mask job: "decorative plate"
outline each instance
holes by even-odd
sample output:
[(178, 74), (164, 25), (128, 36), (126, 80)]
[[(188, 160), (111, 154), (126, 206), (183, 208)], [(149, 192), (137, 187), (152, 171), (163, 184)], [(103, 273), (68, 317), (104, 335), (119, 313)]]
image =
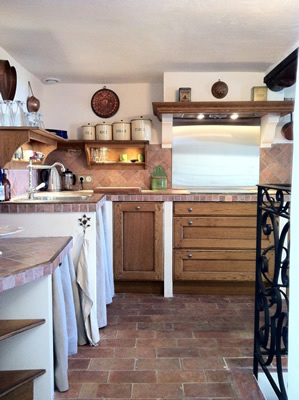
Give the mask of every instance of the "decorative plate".
[(91, 106), (94, 113), (98, 116), (102, 118), (109, 118), (116, 114), (119, 108), (120, 103), (117, 94), (111, 90), (107, 89), (104, 85), (104, 88), (96, 92), (93, 96), (91, 100)]
[(225, 97), (227, 95), (228, 91), (228, 85), (224, 82), (219, 79), (218, 82), (214, 83), (211, 88), (212, 95), (216, 98), (220, 99)]

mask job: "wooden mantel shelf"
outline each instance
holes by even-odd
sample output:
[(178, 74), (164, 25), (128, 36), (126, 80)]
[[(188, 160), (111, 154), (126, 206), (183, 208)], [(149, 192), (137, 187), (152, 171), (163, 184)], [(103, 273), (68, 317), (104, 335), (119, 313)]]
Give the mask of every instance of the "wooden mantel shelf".
[(40, 151), (44, 153), (45, 157), (57, 147), (57, 142), (64, 142), (67, 140), (58, 136), (43, 129), (38, 128), (26, 127), (0, 127), (0, 164), (2, 168), (8, 163), (12, 160), (14, 154), (19, 147), (29, 143), (34, 145), (31, 147), (36, 151)]
[(248, 118), (260, 118), (267, 114), (279, 114), (281, 117), (291, 113), (294, 111), (294, 101), (211, 101), (209, 102), (153, 102), (153, 111), (160, 121), (162, 121), (162, 114), (197, 114), (201, 113), (205, 114), (210, 113), (210, 114), (233, 113), (246, 114)]

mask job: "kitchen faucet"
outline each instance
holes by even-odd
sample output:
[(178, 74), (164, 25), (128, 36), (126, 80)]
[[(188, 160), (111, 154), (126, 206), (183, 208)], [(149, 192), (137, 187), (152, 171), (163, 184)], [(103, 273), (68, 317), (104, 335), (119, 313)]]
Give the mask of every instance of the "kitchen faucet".
[(61, 183), (60, 176), (56, 168), (58, 166), (60, 167), (62, 172), (64, 172), (65, 168), (63, 164), (56, 162), (52, 165), (51, 166), (47, 165), (33, 165), (32, 163), (32, 159), (29, 160), (29, 164), (27, 167), (29, 170), (29, 186), (27, 191), (30, 200), (34, 199), (34, 193), (38, 191), (40, 189), (45, 186), (44, 182), (37, 186), (38, 187), (33, 187), (33, 169), (50, 169), (49, 181), (49, 185), (51, 185), (51, 190), (54, 191), (60, 191), (61, 189)]

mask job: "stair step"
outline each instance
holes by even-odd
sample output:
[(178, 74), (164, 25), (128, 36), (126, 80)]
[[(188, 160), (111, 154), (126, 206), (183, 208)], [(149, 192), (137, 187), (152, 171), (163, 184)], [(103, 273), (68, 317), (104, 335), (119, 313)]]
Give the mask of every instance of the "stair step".
[(4, 340), (17, 334), (33, 328), (37, 326), (41, 325), (45, 323), (45, 319), (26, 319), (22, 320), (0, 320), (0, 341)]
[(0, 371), (0, 398), (4, 400), (15, 400), (20, 399), (25, 400), (29, 400), (33, 399), (33, 380), (38, 377), (42, 375), (46, 372), (44, 369), (38, 369), (34, 370), (20, 370), (4, 371)]

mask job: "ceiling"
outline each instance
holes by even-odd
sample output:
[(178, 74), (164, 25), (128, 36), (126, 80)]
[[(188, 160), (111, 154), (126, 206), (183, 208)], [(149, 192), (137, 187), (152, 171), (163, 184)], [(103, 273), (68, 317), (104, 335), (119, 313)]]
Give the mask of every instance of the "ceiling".
[(299, 0), (114, 0), (0, 0), (0, 45), (17, 61), (37, 77), (43, 80), (48, 77), (55, 77), (66, 83), (112, 83), (163, 82), (163, 72), (251, 71), (265, 72), (285, 57), (299, 45)]

